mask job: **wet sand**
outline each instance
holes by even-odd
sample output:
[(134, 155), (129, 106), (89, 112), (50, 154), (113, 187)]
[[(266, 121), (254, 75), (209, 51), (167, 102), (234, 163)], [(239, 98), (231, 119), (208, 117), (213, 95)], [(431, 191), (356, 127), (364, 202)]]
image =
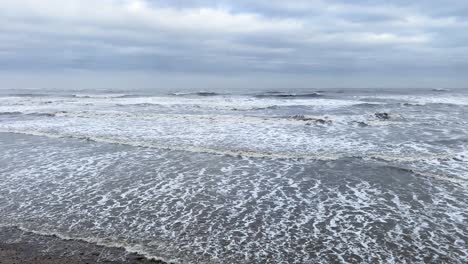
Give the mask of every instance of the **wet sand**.
[(0, 227), (0, 264), (61, 264), (65, 263), (70, 264), (92, 264), (96, 263), (121, 264), (127, 263), (134, 264), (164, 264), (165, 262), (153, 260), (149, 260), (142, 256), (137, 254), (127, 252), (121, 248), (112, 248), (100, 246), (82, 241), (64, 240), (54, 236), (43, 236), (21, 231), (20, 229), (12, 227)]

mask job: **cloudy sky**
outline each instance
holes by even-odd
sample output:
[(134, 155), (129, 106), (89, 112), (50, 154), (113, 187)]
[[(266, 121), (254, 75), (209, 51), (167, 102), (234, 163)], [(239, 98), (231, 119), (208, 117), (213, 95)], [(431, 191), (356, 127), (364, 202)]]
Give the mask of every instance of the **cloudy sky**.
[(248, 86), (329, 87), (468, 87), (468, 1), (464, 0), (296, 0), (223, 0), (219, 1), (195, 0), (0, 0), (0, 76), (3, 80), (3, 86), (57, 86), (69, 82), (76, 86), (123, 86), (225, 87)]

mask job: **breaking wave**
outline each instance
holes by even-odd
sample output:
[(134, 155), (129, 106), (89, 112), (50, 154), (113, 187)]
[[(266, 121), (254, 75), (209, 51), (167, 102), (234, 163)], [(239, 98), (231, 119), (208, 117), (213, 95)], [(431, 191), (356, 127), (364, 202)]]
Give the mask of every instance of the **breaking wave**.
[(181, 92), (171, 93), (168, 95), (177, 96), (200, 96), (205, 97), (216, 96), (225, 95), (227, 94), (222, 94), (214, 92), (204, 91), (200, 91), (198, 92)]
[(72, 94), (71, 97), (76, 98), (86, 98), (103, 99), (122, 98), (129, 98), (140, 97), (140, 95), (134, 94)]
[(317, 92), (311, 93), (292, 93), (274, 92), (266, 92), (268, 93), (258, 94), (253, 97), (260, 98), (288, 98), (292, 99), (299, 98), (316, 98), (323, 97), (323, 95), (322, 94)]

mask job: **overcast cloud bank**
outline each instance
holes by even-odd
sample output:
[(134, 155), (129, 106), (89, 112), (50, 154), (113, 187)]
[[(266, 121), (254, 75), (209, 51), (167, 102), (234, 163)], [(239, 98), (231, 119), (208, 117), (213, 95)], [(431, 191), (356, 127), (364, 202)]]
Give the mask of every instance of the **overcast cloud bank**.
[[(251, 79), (274, 79), (277, 85), (313, 86), (403, 86), (439, 85), (462, 87), (467, 83), (468, 61), (468, 2), (459, 0), (437, 1), (364, 1), (323, 1), (319, 0), (299, 1), (212, 1), (76, 0), (3, 0), (0, 4), (0, 75), (12, 84), (17, 76), (29, 76), (33, 79), (42, 78), (44, 84), (62, 74), (66, 76), (81, 75), (99, 79), (97, 72), (108, 77), (118, 73), (121, 79), (138, 79), (140, 75), (159, 76), (195, 76), (200, 86), (205, 84), (223, 85), (222, 76), (230, 75), (225, 82), (242, 79), (251, 84)], [(172, 78), (165, 78), (164, 82), (169, 85)], [(259, 81), (259, 85), (272, 85), (264, 81)], [(151, 78), (145, 78), (147, 84), (151, 83)], [(244, 85), (242, 81), (233, 81), (239, 85)]]

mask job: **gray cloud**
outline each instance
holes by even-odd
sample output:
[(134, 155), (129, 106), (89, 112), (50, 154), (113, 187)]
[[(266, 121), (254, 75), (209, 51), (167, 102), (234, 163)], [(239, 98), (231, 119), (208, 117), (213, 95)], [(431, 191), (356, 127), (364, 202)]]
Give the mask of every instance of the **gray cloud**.
[(446, 85), (462, 86), (468, 81), (465, 73), (468, 69), (468, 3), (462, 0), (390, 1), (299, 0), (295, 1), (263, 0), (218, 1), (108, 0), (97, 1), (89, 0), (3, 0), (0, 4), (0, 71), (23, 72), (68, 70), (101, 71), (139, 71), (149, 73), (182, 73), (212, 75), (216, 78), (228, 74), (252, 76), (253, 72), (265, 76), (271, 75), (292, 74), (305, 83), (310, 81), (311, 76), (322, 80), (352, 76), (363, 85), (374, 85), (378, 75), (381, 82), (390, 82), (412, 74), (414, 84), (422, 76), (429, 76), (438, 80), (446, 80), (448, 75), (452, 81)]

